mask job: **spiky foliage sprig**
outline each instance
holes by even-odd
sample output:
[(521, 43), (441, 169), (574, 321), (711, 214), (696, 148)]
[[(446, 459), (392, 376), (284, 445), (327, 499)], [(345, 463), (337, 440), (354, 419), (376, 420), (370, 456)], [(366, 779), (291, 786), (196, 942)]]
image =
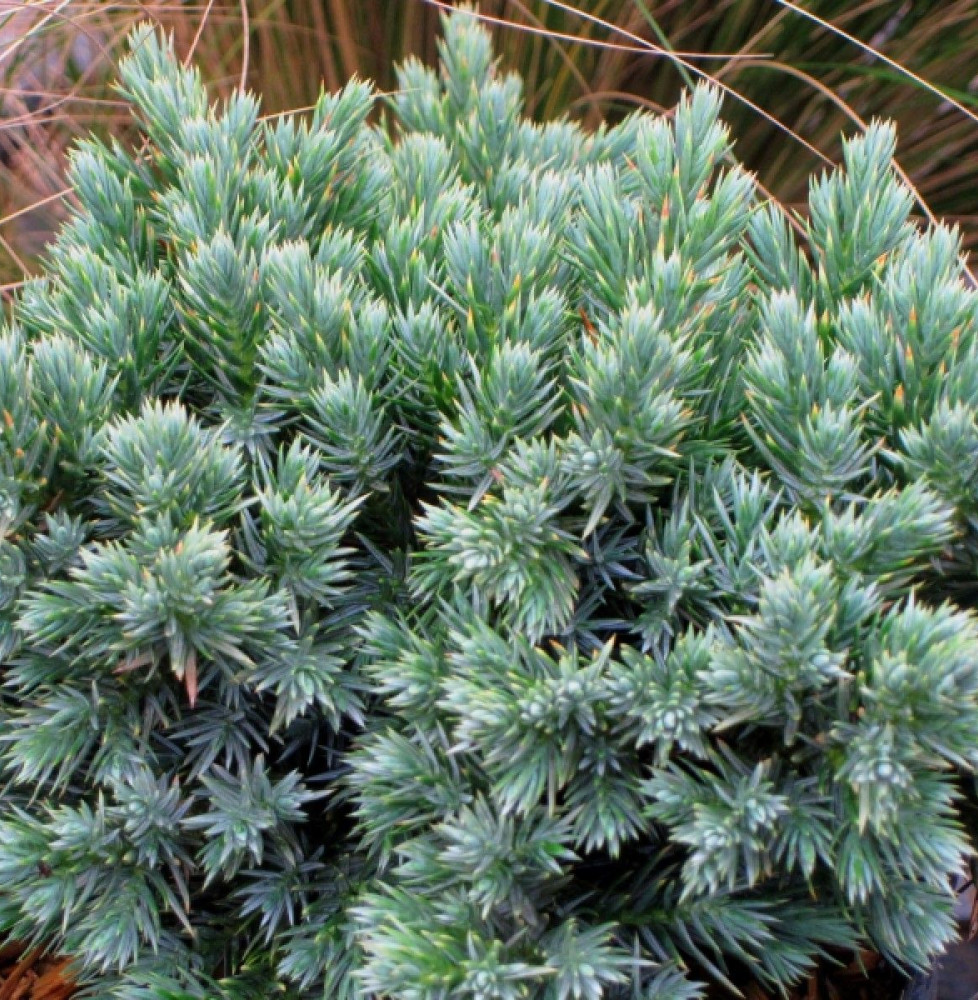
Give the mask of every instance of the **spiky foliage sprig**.
[(518, 79), (497, 77), (486, 35), (464, 11), (446, 21), (440, 73), (407, 63), (386, 125), (370, 126), (371, 90), (361, 83), (320, 99), (309, 120), (262, 121), (245, 94), (218, 108), (151, 30), (136, 32), (121, 81), (147, 136), (143, 154), (88, 142), (73, 160), (80, 207), (50, 252), (46, 276), (26, 288), (0, 338), (0, 652), (2, 659), (0, 930), (72, 953), (103, 996), (468, 998), (690, 998), (708, 981), (792, 984), (825, 953), (871, 945), (902, 965), (919, 964), (953, 935), (947, 877), (965, 853), (978, 721), (978, 630), (971, 611), (978, 546), (978, 297), (962, 284), (955, 234), (908, 223), (909, 198), (890, 170), (893, 132), (878, 123), (846, 147), (846, 168), (816, 180), (803, 239), (735, 164), (712, 91), (692, 92), (668, 120), (638, 116), (598, 133), (522, 120)]

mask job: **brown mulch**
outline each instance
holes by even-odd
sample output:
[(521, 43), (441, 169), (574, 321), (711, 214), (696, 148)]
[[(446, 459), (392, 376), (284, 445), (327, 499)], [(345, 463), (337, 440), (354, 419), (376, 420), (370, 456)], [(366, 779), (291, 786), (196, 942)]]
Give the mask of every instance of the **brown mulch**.
[(21, 944), (14, 942), (0, 946), (0, 1000), (67, 1000), (76, 993), (76, 984), (68, 970), (69, 962), (67, 958), (43, 953), (39, 948), (27, 952)]
[[(906, 1000), (907, 978), (887, 966), (868, 973), (840, 970), (828, 972), (821, 971), (786, 994), (771, 991), (754, 982), (741, 989), (741, 997), (745, 1000)], [(728, 990), (710, 988), (706, 995), (707, 1000), (736, 1000), (736, 996)], [(934, 1000), (945, 1000), (939, 996)], [(972, 1000), (970, 993), (967, 1000)]]
[(879, 956), (871, 952), (864, 952), (857, 960), (843, 966), (821, 966), (804, 986), (791, 994), (790, 1000), (898, 1000), (903, 996), (906, 980), (904, 976), (881, 960)]
[[(785, 994), (765, 989), (756, 982), (740, 985), (742, 1000), (906, 1000), (907, 979), (904, 974), (890, 966), (876, 953), (864, 950), (858, 957), (837, 956), (837, 961), (821, 961), (815, 971), (807, 980)], [(717, 985), (706, 992), (707, 1000), (736, 1000), (735, 995)], [(932, 998), (928, 996), (923, 1000), (960, 1000), (955, 994), (936, 993)], [(965, 1000), (972, 1000), (970, 992)]]

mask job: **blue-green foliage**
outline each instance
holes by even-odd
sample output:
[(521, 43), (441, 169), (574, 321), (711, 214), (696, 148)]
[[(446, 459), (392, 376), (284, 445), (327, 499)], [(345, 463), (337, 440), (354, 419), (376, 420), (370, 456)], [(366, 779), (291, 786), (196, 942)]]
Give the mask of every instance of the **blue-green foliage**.
[(463, 11), (447, 20), (439, 73), (409, 61), (385, 110), (363, 82), (321, 98), (310, 116), (262, 120), (250, 95), (211, 106), (197, 76), (149, 28), (136, 31), (120, 83), (146, 134), (138, 153), (88, 140), (72, 161), (78, 207), (0, 333), (0, 934), (69, 952), (100, 997), (195, 1000), (278, 996), (418, 1000), (688, 1000), (710, 982), (794, 983), (829, 949), (876, 948), (899, 964), (920, 964), (953, 935), (948, 877), (968, 849), (978, 745), (978, 623), (972, 614), (978, 566), (978, 296), (964, 282), (955, 234), (910, 223), (911, 198), (891, 169), (893, 132), (879, 123), (845, 145), (845, 167), (814, 181), (807, 224), (764, 202), (733, 159), (714, 91), (695, 90), (668, 119), (637, 115), (590, 135), (567, 121), (536, 126), (522, 117), (519, 79), (497, 74), (486, 33)]

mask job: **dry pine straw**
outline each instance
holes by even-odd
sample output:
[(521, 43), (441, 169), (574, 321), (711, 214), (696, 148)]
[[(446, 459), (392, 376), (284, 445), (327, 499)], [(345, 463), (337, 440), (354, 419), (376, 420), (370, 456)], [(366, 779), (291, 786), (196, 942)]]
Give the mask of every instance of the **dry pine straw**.
[(75, 981), (67, 971), (69, 963), (67, 958), (44, 954), (40, 949), (26, 950), (17, 941), (0, 946), (0, 1000), (66, 1000), (76, 993)]

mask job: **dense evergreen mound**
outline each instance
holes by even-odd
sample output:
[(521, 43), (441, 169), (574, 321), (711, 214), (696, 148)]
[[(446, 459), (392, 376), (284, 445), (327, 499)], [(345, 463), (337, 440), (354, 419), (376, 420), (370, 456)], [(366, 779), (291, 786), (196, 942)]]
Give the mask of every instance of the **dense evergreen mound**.
[(919, 964), (953, 935), (948, 877), (967, 850), (978, 749), (978, 630), (972, 613), (978, 557), (978, 297), (965, 283), (954, 234), (908, 223), (913, 200), (891, 172), (892, 132), (877, 124), (846, 146), (846, 169), (814, 181), (807, 225), (764, 203), (732, 158), (714, 92), (697, 90), (667, 119), (637, 115), (598, 133), (522, 119), (519, 80), (495, 74), (486, 34), (463, 12), (447, 22), (440, 75), (410, 62), (383, 119), (365, 83), (322, 98), (310, 116), (261, 120), (251, 96), (210, 108), (200, 82), (149, 29), (137, 32), (121, 78), (146, 133), (139, 151), (83, 143), (72, 168), (80, 206), (0, 334), (0, 931), (70, 952), (106, 998), (681, 999), (708, 982), (791, 984), (823, 953), (872, 946), (900, 964)]

